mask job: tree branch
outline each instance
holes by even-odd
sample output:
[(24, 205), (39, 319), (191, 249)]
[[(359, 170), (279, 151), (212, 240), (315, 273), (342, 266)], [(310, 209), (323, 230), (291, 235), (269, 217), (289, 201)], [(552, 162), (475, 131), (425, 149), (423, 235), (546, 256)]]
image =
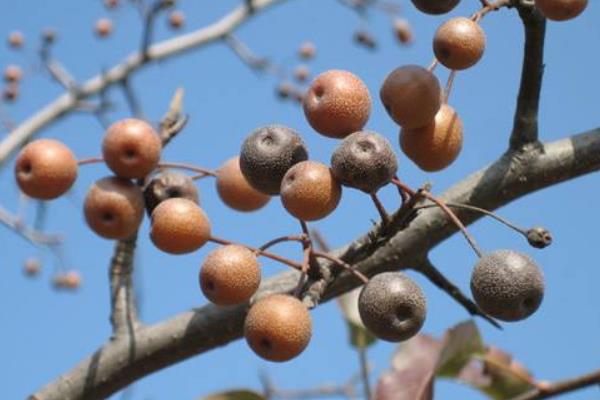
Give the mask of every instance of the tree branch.
[(245, 4), (239, 6), (216, 22), (204, 28), (153, 45), (149, 47), (145, 57), (139, 52), (132, 53), (123, 61), (105, 72), (90, 79), (80, 86), (77, 97), (67, 92), (60, 96), (24, 121), (0, 142), (0, 167), (6, 163), (11, 155), (40, 130), (46, 127), (77, 107), (78, 101), (97, 94), (110, 86), (118, 83), (147, 64), (159, 61), (206, 45), (221, 39), (225, 35), (231, 32), (261, 10), (273, 5), (281, 3), (285, 0), (254, 0), (251, 14)]
[[(91, 356), (31, 397), (37, 400), (66, 399), (98, 399), (107, 397), (134, 381), (155, 371), (193, 356), (224, 345), (241, 337), (247, 305), (226, 308), (209, 305), (183, 313), (168, 320), (142, 328), (137, 331), (133, 359), (127, 359), (131, 345), (125, 340), (109, 341)], [(468, 204), (493, 210), (529, 193), (600, 169), (600, 128), (522, 152), (508, 152), (493, 164), (468, 177), (451, 188), (441, 196), (446, 202)], [(433, 208), (419, 211), (413, 219), (400, 226), (392, 223), (392, 232), (388, 229), (383, 236), (379, 226), (333, 254), (369, 276), (385, 271), (406, 268), (420, 259), (435, 246), (455, 233), (458, 229), (440, 209)], [(288, 271), (265, 281), (261, 286), (260, 293), (292, 291), (298, 281), (298, 271)], [(360, 283), (350, 272), (336, 271), (339, 275), (325, 291), (321, 300), (326, 301), (354, 288)], [(480, 218), (481, 214), (469, 213), (462, 219), (466, 225)], [(327, 263), (321, 266), (334, 274), (333, 268)]]
[(538, 113), (544, 66), (543, 61), (546, 21), (533, 4), (523, 4), (519, 2), (517, 8), (525, 29), (524, 57), (518, 98), (510, 144), (510, 149), (518, 149), (529, 143), (534, 143), (538, 141)]
[(110, 319), (113, 329), (113, 339), (123, 337), (127, 337), (130, 341), (130, 350), (129, 355), (135, 348), (135, 331), (141, 326), (138, 317), (134, 291), (132, 283), (133, 261), (137, 237), (137, 234), (128, 239), (116, 242), (114, 251), (109, 270), (109, 275), (111, 303), (111, 312)]
[(58, 245), (62, 242), (62, 238), (58, 235), (52, 235), (46, 234), (35, 229), (28, 228), (21, 222), (20, 218), (12, 215), (0, 206), (0, 224), (4, 225), (15, 232), (19, 235), (33, 244), (39, 246), (54, 246)]
[(590, 373), (573, 378), (555, 382), (541, 388), (534, 389), (510, 400), (534, 400), (545, 399), (593, 385), (600, 384), (600, 370), (597, 370)]

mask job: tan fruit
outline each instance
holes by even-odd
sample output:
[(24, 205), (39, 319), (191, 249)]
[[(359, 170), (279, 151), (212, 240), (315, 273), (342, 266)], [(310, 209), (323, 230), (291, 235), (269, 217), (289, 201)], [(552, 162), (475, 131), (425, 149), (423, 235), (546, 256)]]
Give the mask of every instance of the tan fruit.
[(371, 98), (367, 87), (357, 76), (347, 71), (339, 70), (329, 70), (316, 77), (304, 97), (303, 106), (305, 115), (310, 125), (318, 132), (328, 137), (337, 138), (343, 138), (354, 132), (361, 130), (369, 119), (371, 108)]
[(312, 334), (312, 324), (310, 314), (301, 301), (288, 295), (276, 294), (265, 297), (254, 304), (250, 309), (246, 317), (244, 325), (244, 335), (248, 344), (255, 353), (266, 360), (280, 362), (289, 360), (297, 356), (305, 349), (309, 342)]
[(428, 124), (433, 120), (441, 105), (441, 90), (438, 79), (428, 70), (416, 65), (407, 65), (395, 69), (386, 78), (380, 90), (380, 98), (386, 110), (392, 119), (404, 128), (412, 128), (421, 127)]
[(155, 169), (159, 161), (162, 147), (160, 138), (151, 125), (142, 120), (136, 119), (124, 119), (116, 122), (108, 128), (102, 143), (102, 151), (104, 159), (108, 167), (118, 176), (133, 179), (138, 179), (146, 177), (151, 172)]
[(121, 240), (131, 237), (138, 229), (143, 218), (144, 206), (144, 201), (141, 189), (129, 180), (112, 176), (103, 178), (95, 182), (88, 191), (84, 203), (84, 214), (87, 224), (95, 233), (104, 238)]
[(463, 125), (460, 118), (453, 108), (444, 104), (438, 113), (435, 117), (434, 122), (424, 127), (413, 129), (402, 129), (400, 133), (400, 142), (402, 151), (418, 166), (425, 171), (431, 172), (441, 170), (447, 167), (456, 159), (462, 148), (463, 136)]
[(238, 245), (227, 245), (218, 248), (209, 254), (203, 264), (200, 271), (199, 280), (202, 291), (207, 298), (215, 304), (223, 306), (236, 305), (249, 301), (259, 287), (261, 276), (260, 267), (255, 253), (245, 247)]
[(253, 188), (245, 178), (240, 169), (239, 162), (239, 157), (234, 157), (225, 162), (217, 171), (217, 176), (216, 185), (218, 194), (222, 201), (228, 206), (236, 210), (246, 212), (258, 210), (267, 204), (271, 197)]
[(32, 277), (38, 275), (41, 269), (41, 263), (39, 259), (37, 258), (31, 257), (27, 259), (26, 260), (23, 266), (23, 272), (28, 276)]
[(310, 71), (308, 67), (305, 65), (300, 65), (295, 68), (294, 72), (294, 76), (297, 81), (302, 82), (306, 81), (310, 75)]
[(479, 61), (483, 54), (485, 49), (486, 41), (485, 33), (479, 24), (468, 18), (462, 17), (458, 17), (449, 20), (440, 26), (436, 31), (433, 42), (433, 48), (436, 58), (446, 67), (453, 70), (462, 70), (471, 67)]
[(4, 80), (7, 82), (18, 82), (21, 80), (22, 76), (22, 72), (21, 68), (16, 65), (9, 65), (5, 68), (4, 73)]
[(150, 237), (155, 246), (162, 251), (173, 254), (181, 254), (193, 252), (201, 247), (207, 242), (210, 237), (211, 231), (211, 226), (208, 218), (204, 211), (195, 203), (190, 200), (182, 198), (171, 198), (160, 203), (154, 210), (151, 217), (152, 222), (151, 226)]
[(174, 29), (178, 29), (182, 27), (184, 25), (185, 21), (185, 17), (182, 11), (173, 11), (169, 16), (169, 26)]
[(113, 29), (113, 24), (111, 20), (106, 18), (102, 18), (98, 20), (97, 21), (95, 25), (95, 32), (97, 36), (101, 38), (105, 38), (107, 37), (112, 33)]
[(10, 102), (14, 101), (18, 98), (19, 94), (19, 86), (18, 84), (13, 82), (6, 85), (2, 93), (2, 97), (5, 101)]
[(413, 42), (414, 38), (412, 28), (410, 24), (406, 19), (402, 18), (396, 18), (393, 23), (393, 27), (394, 33), (397, 39), (403, 44), (409, 44)]
[(18, 186), (24, 193), (33, 198), (47, 200), (56, 198), (67, 192), (76, 180), (78, 169), (77, 161), (69, 148), (60, 142), (52, 139), (38, 139), (25, 146), (17, 157), (15, 168), (15, 174)]
[(301, 59), (308, 60), (314, 58), (316, 54), (316, 46), (311, 42), (304, 42), (300, 47), (298, 51), (298, 54)]
[(24, 44), (24, 38), (23, 34), (19, 31), (14, 31), (9, 34), (8, 39), (8, 44), (11, 48), (16, 49), (17, 49), (21, 48)]
[(447, 13), (456, 7), (460, 0), (411, 0), (415, 7), (421, 11), (428, 14), (434, 14), (434, 15)]
[(588, 4), (588, 0), (535, 0), (535, 5), (544, 16), (550, 20), (559, 21), (569, 20), (578, 16), (584, 11)]
[(290, 168), (283, 178), (281, 186), (281, 200), (283, 205), (288, 212), (295, 217), (301, 220), (308, 221), (312, 221), (324, 218), (335, 210), (340, 201), (342, 192), (341, 185), (335, 178), (330, 168), (323, 164), (312, 161), (303, 161)]

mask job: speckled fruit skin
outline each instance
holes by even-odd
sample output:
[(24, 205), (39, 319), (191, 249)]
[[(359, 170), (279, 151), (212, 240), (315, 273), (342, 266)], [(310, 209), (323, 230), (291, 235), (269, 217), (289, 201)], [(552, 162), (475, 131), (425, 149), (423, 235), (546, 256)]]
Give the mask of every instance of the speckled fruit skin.
[(137, 230), (143, 218), (144, 208), (144, 201), (141, 189), (129, 180), (112, 176), (103, 178), (95, 182), (88, 191), (84, 203), (84, 216), (89, 227), (100, 236), (109, 239), (126, 239), (132, 236)]
[(457, 6), (460, 0), (411, 0), (414, 5), (418, 9), (422, 12), (435, 15), (447, 13), (453, 9)]
[(50, 200), (58, 197), (65, 193), (71, 188), (77, 177), (78, 171), (77, 161), (69, 148), (60, 142), (52, 139), (38, 139), (25, 146), (18, 155), (15, 165), (15, 175), (18, 186), (25, 194), (33, 198), (45, 200)]
[(421, 128), (413, 129), (402, 129), (400, 133), (400, 143), (402, 151), (420, 168), (425, 171), (432, 172), (441, 170), (449, 166), (457, 157), (462, 149), (463, 137), (463, 125), (460, 118), (453, 108), (447, 105), (443, 105), (435, 118), (433, 123)]
[(220, 199), (228, 206), (238, 211), (249, 212), (257, 210), (265, 206), (269, 201), (271, 197), (253, 188), (248, 182), (241, 171), (239, 163), (239, 157), (234, 157), (225, 162), (217, 171), (216, 187)]
[(105, 162), (110, 169), (118, 176), (133, 179), (139, 179), (145, 177), (156, 168), (160, 158), (162, 146), (159, 137), (151, 125), (142, 120), (129, 118), (121, 120), (116, 122), (108, 128), (102, 143), (102, 151)]
[(556, 21), (562, 21), (572, 19), (580, 15), (584, 11), (588, 4), (588, 0), (535, 0), (535, 5), (542, 14), (548, 19)]
[(174, 254), (183, 254), (192, 252), (200, 248), (207, 242), (210, 237), (211, 231), (210, 221), (205, 213), (197, 204), (190, 200), (182, 198), (171, 198), (160, 203), (154, 210), (151, 217), (151, 222), (150, 237), (154, 245), (159, 249), (167, 253)]
[(482, 28), (475, 22), (468, 18), (461, 17), (451, 19), (440, 26), (435, 33), (433, 43), (433, 50), (436, 57), (443, 65), (452, 70), (464, 70), (476, 64), (482, 57), (485, 49), (486, 41), (486, 37)]
[(308, 152), (304, 143), (298, 133), (287, 127), (280, 125), (271, 125), (257, 129), (245, 139), (241, 149), (239, 161), (241, 172), (253, 188), (265, 194), (272, 195), (279, 195), (282, 180), (284, 175), (293, 165), (308, 159)]
[(484, 312), (495, 318), (506, 321), (518, 321), (526, 318), (533, 314), (539, 307), (543, 299), (545, 286), (543, 275), (540, 269), (528, 255), (510, 250), (498, 250), (482, 256), (473, 270), (470, 286), (474, 299)]
[(191, 177), (181, 173), (166, 170), (154, 175), (144, 190), (146, 209), (150, 216), (156, 206), (166, 199), (173, 198), (185, 198), (199, 205), (199, 195), (198, 190)]
[(404, 128), (414, 128), (423, 126), (428, 124), (433, 120), (441, 105), (441, 89), (438, 79), (426, 69), (416, 65), (407, 65), (395, 69), (386, 78), (380, 90), (380, 98), (386, 110), (392, 119)]
[(280, 362), (287, 361), (297, 356), (308, 346), (312, 333), (312, 324), (310, 314), (301, 301), (288, 295), (276, 294), (260, 299), (251, 307), (246, 317), (244, 325), (244, 335), (250, 348), (259, 356), (265, 360)]
[(364, 286), (360, 294), (358, 304), (360, 317), (367, 329), (377, 337), (386, 341), (397, 342), (406, 340), (413, 336), (421, 329), (426, 317), (426, 299), (419, 286), (403, 273), (399, 272), (385, 272), (376, 275)]
[(340, 184), (335, 178), (330, 168), (323, 164), (313, 161), (304, 161), (295, 165), (287, 172), (282, 181), (281, 190), (281, 200), (284, 207), (290, 214), (299, 219), (306, 221), (313, 221), (321, 219), (333, 212), (339, 203), (341, 198), (342, 189)]
[(368, 131), (362, 131), (354, 133), (343, 140), (333, 153), (331, 159), (332, 170), (337, 180), (343, 185), (361, 190), (367, 193), (374, 193), (380, 188), (389, 183), (396, 173), (398, 168), (397, 158), (389, 141), (379, 133)]
[(249, 301), (259, 287), (261, 276), (260, 267), (255, 253), (245, 247), (238, 245), (226, 245), (213, 250), (206, 258), (200, 270), (199, 281), (202, 292), (212, 303), (223, 306), (237, 305)]
[(343, 138), (354, 132), (361, 130), (369, 119), (371, 108), (371, 98), (367, 87), (360, 78), (350, 72), (342, 70), (329, 70), (317, 76), (312, 83), (304, 97), (303, 104), (304, 112), (308, 122), (316, 131), (325, 136), (333, 138)]

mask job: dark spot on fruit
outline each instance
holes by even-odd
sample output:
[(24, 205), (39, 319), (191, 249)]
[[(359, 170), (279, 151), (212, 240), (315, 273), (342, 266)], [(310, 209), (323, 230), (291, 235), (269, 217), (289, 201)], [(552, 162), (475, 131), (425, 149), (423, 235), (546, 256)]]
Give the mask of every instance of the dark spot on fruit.
[(213, 291), (215, 289), (215, 285), (213, 281), (207, 281), (205, 286), (208, 290)]
[(27, 162), (25, 163), (23, 163), (21, 167), (21, 172), (25, 174), (28, 174), (32, 172), (32, 167), (31, 163)]
[(408, 306), (404, 305), (397, 307), (395, 311), (395, 314), (399, 322), (403, 322), (412, 319), (414, 314), (412, 308)]
[(318, 85), (314, 87), (314, 93), (317, 98), (321, 98), (324, 94), (325, 90), (323, 86), (319, 85)]
[(113, 221), (114, 220), (114, 216), (113, 213), (109, 212), (104, 212), (101, 217), (104, 222), (109, 223)]
[(269, 349), (269, 351), (272, 347), (271, 341), (266, 338), (261, 338), (260, 341), (260, 346), (266, 349)]
[(130, 159), (132, 159), (136, 157), (136, 153), (135, 149), (129, 148), (124, 151), (125, 158)]
[(176, 188), (168, 188), (166, 192), (167, 196), (170, 198), (174, 198), (181, 197), (181, 195), (182, 195), (180, 190)]

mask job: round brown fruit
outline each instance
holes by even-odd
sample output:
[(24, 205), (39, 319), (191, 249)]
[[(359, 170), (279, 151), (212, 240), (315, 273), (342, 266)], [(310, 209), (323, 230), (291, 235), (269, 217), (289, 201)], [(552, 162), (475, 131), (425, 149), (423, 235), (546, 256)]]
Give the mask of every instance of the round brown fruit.
[(31, 258), (26, 259), (23, 266), (23, 271), (26, 275), (31, 277), (35, 276), (39, 274), (41, 270), (41, 261), (37, 258), (33, 257), (29, 257)]
[(305, 349), (309, 342), (312, 334), (312, 324), (309, 312), (301, 301), (289, 295), (274, 294), (257, 301), (250, 309), (246, 317), (244, 325), (244, 335), (249, 346), (257, 355), (267, 360), (280, 362), (287, 361), (297, 356)]
[(303, 161), (290, 168), (282, 180), (281, 191), (281, 200), (285, 208), (290, 214), (299, 219), (305, 221), (312, 221), (324, 218), (335, 210), (341, 198), (342, 189), (340, 184), (335, 178), (330, 168), (323, 164), (313, 161)]
[(572, 19), (580, 15), (584, 11), (588, 4), (588, 0), (535, 0), (535, 5), (542, 14), (548, 19), (556, 21), (562, 21)]
[(392, 119), (404, 128), (412, 128), (421, 127), (428, 124), (433, 120), (441, 105), (441, 89), (438, 79), (428, 70), (416, 65), (407, 65), (395, 69), (386, 78), (380, 90), (380, 98), (386, 110)]
[(453, 9), (457, 6), (460, 0), (411, 0), (414, 5), (418, 9), (422, 12), (435, 15), (447, 13)]
[(51, 139), (39, 139), (30, 143), (23, 148), (17, 158), (15, 166), (15, 174), (18, 186), (25, 194), (33, 198), (47, 200), (56, 198), (67, 192), (76, 180), (78, 169), (77, 161), (70, 149), (61, 142)]
[(433, 123), (423, 127), (414, 129), (402, 129), (400, 133), (400, 143), (402, 151), (418, 166), (423, 170), (430, 172), (442, 170), (448, 166), (456, 159), (462, 148), (463, 138), (463, 125), (461, 119), (453, 108), (444, 104), (436, 116)]
[(481, 58), (485, 50), (486, 40), (485, 34), (479, 24), (468, 18), (462, 17), (458, 17), (449, 20), (440, 26), (436, 31), (433, 42), (433, 48), (436, 58), (446, 67), (453, 70), (461, 70), (469, 68), (478, 62)]
[(304, 97), (303, 106), (305, 115), (310, 125), (318, 132), (325, 136), (335, 138), (343, 138), (354, 132), (361, 130), (369, 119), (371, 108), (371, 98), (367, 87), (357, 76), (347, 71), (339, 70), (329, 70), (317, 76), (312, 83)]
[(223, 306), (237, 305), (249, 301), (259, 287), (261, 276), (260, 267), (255, 253), (243, 246), (237, 245), (227, 245), (218, 248), (210, 253), (205, 260), (201, 268), (199, 278), (200, 286), (203, 293), (212, 303)]
[(146, 177), (151, 171), (155, 169), (159, 161), (162, 147), (160, 139), (155, 130), (146, 122), (142, 120), (130, 118), (121, 120), (116, 122), (109, 127), (102, 142), (102, 151), (104, 159), (107, 165), (116, 175), (124, 178), (139, 179)]
[(221, 200), (228, 206), (236, 210), (246, 212), (254, 211), (259, 209), (266, 205), (270, 200), (270, 196), (258, 191), (250, 185), (240, 170), (239, 157), (234, 157), (225, 162), (217, 171), (216, 185), (218, 194)]
[(111, 20), (106, 18), (102, 18), (98, 20), (97, 21), (95, 25), (95, 32), (97, 36), (101, 38), (105, 38), (107, 37), (112, 33), (113, 29), (113, 24)]
[(143, 218), (144, 204), (143, 194), (140, 188), (129, 180), (113, 176), (103, 178), (95, 182), (88, 191), (84, 203), (84, 216), (89, 227), (100, 236), (109, 239), (126, 239), (135, 234), (140, 225)]
[(399, 42), (406, 45), (412, 43), (414, 39), (412, 28), (410, 24), (406, 19), (402, 18), (396, 18), (393, 22), (393, 27), (394, 33)]
[(21, 68), (16, 65), (9, 65), (5, 68), (4, 73), (4, 80), (7, 82), (18, 82), (21, 80), (22, 76), (22, 72)]
[(298, 51), (298, 54), (301, 59), (308, 60), (314, 58), (316, 54), (316, 46), (311, 42), (306, 42), (302, 43)]
[(196, 204), (190, 200), (182, 198), (171, 198), (160, 203), (154, 210), (151, 217), (151, 227), (150, 236), (152, 241), (157, 248), (165, 252), (173, 254), (181, 254), (193, 252), (201, 247), (210, 239), (211, 229), (210, 221), (204, 211)]
[(17, 49), (21, 48), (24, 44), (24, 38), (23, 34), (19, 31), (14, 31), (9, 34), (8, 39), (8, 44), (11, 48), (16, 49)]
[(13, 102), (14, 101), (18, 98), (19, 94), (19, 86), (18, 84), (13, 82), (6, 85), (2, 92), (2, 97), (5, 101), (9, 102)]
[(185, 15), (180, 11), (177, 10), (172, 12), (169, 16), (169, 26), (174, 29), (179, 29), (184, 25), (185, 21)]

